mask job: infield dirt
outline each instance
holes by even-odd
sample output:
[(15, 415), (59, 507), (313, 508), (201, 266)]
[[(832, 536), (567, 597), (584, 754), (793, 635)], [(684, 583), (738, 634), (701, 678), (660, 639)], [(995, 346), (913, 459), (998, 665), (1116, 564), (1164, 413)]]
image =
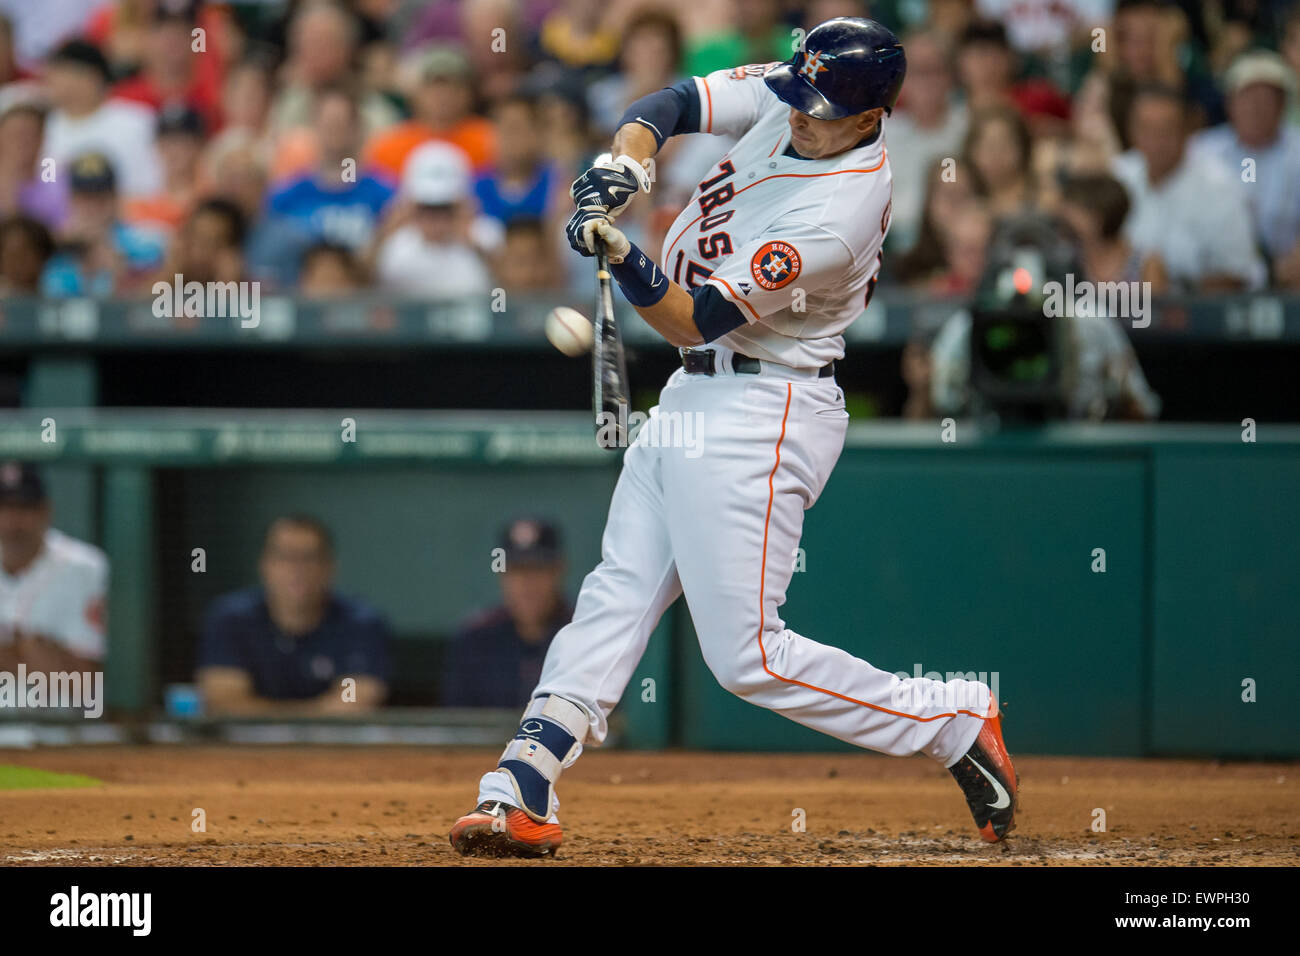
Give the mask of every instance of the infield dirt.
[[(566, 840), (555, 859), (543, 861), (468, 861), (451, 852), (446, 835), (451, 822), (474, 805), (478, 776), (494, 766), (499, 751), (402, 748), (111, 747), (0, 752), (0, 763), (89, 775), (104, 782), (96, 788), (0, 791), (0, 865), (118, 864), (159, 865), (878, 865), (1294, 865), (1300, 861), (1300, 764), (1016, 756), (1022, 780), (1019, 826), (1008, 842), (990, 847), (979, 840), (960, 794), (947, 771), (922, 758), (894, 759), (868, 754), (820, 755), (590, 751), (565, 774), (560, 789)], [(205, 811), (207, 832), (191, 831), (194, 809)], [(1092, 828), (1104, 810), (1104, 833)], [(801, 811), (806, 831), (795, 830)]]

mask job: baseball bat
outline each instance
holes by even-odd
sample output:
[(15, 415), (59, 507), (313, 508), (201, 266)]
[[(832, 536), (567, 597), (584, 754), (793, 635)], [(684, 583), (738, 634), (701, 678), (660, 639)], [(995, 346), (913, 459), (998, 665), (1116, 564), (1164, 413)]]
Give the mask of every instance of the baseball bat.
[(628, 399), (626, 362), (623, 344), (614, 311), (611, 274), (604, 241), (595, 236), (597, 275), (597, 300), (594, 324), (593, 355), (593, 406), (598, 444), (607, 450), (625, 447), (627, 443)]

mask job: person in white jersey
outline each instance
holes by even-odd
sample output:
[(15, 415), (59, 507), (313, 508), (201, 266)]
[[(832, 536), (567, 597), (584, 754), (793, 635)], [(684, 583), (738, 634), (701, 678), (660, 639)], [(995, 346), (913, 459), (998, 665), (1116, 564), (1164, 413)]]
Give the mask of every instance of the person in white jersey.
[[(833, 365), (844, 353), (843, 332), (862, 312), (874, 289), (890, 215), (891, 177), (882, 122), (897, 100), (907, 66), (903, 49), (893, 32), (873, 20), (837, 17), (814, 28), (790, 61), (718, 71), (648, 95), (629, 106), (609, 152), (572, 185), (577, 209), (567, 229), (572, 248), (589, 257), (599, 237), (623, 295), (667, 342), (681, 349), (683, 368), (673, 373), (625, 460), (610, 506), (599, 565), (584, 580), (572, 620), (554, 639), (529, 705), (497, 768), (481, 777), (477, 808), (454, 823), (450, 844), (464, 855), (547, 856), (561, 844), (555, 783), (587, 742), (597, 745), (662, 613), (684, 592), (705, 660), (722, 686), (748, 701), (862, 748), (900, 756), (924, 753), (953, 771), (984, 840), (1000, 841), (1012, 827), (1018, 779), (1003, 742), (997, 704), (985, 683), (903, 679), (788, 628), (780, 616), (806, 511), (817, 500), (842, 450), (848, 417)], [(659, 264), (611, 224), (638, 192), (650, 192), (649, 161), (669, 136), (700, 131), (731, 134), (739, 140), (705, 177), (667, 235)], [(657, 426), (694, 415), (703, 427), (693, 447), (670, 447)]]
[(21, 664), (29, 675), (97, 671), (105, 654), (105, 606), (109, 564), (103, 551), (51, 528), (52, 508), (42, 479), (36, 468), (28, 463), (0, 462), (0, 671), (15, 673)]

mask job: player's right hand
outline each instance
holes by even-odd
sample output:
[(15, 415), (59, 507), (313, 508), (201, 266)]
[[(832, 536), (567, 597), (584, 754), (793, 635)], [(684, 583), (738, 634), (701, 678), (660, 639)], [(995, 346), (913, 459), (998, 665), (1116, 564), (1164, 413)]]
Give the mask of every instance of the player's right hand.
[(630, 250), (630, 242), (620, 230), (613, 226), (606, 214), (597, 207), (584, 207), (575, 212), (566, 227), (566, 233), (571, 247), (585, 257), (594, 256), (597, 238), (602, 242), (611, 264), (619, 264)]
[(623, 212), (638, 192), (650, 193), (651, 187), (649, 174), (642, 164), (627, 155), (622, 155), (615, 159), (606, 153), (597, 157), (593, 166), (576, 179), (571, 186), (570, 193), (577, 207), (600, 206), (611, 221)]

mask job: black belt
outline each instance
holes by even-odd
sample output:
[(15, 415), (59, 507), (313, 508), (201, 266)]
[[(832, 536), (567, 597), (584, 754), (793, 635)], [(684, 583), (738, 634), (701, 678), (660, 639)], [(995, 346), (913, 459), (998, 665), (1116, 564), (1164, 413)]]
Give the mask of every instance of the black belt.
[[(688, 347), (681, 349), (682, 366), (687, 374), (697, 374), (712, 375), (716, 374), (716, 352), (712, 349), (697, 349)], [(731, 363), (733, 371), (738, 374), (759, 374), (762, 368), (760, 360), (738, 354), (733, 354)], [(833, 361), (820, 368), (818, 378), (834, 377), (835, 372), (835, 364)]]

